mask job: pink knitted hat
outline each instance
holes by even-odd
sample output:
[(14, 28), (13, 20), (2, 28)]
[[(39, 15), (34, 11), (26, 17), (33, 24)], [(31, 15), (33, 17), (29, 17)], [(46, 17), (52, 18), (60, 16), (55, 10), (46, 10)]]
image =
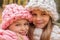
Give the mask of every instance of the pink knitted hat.
[(27, 10), (21, 6), (19, 6), (16, 4), (11, 4), (7, 5), (2, 13), (2, 24), (1, 25), (2, 29), (5, 29), (11, 24), (15, 21), (19, 19), (26, 19), (30, 21), (31, 22), (32, 21), (32, 17), (28, 10)]

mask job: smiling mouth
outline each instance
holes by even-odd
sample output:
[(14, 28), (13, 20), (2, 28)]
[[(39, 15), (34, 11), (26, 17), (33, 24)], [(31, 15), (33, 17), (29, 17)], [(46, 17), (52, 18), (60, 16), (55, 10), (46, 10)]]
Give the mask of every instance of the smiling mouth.
[(19, 34), (26, 35), (26, 32), (19, 32)]
[(35, 24), (44, 24), (39, 22), (37, 23)]

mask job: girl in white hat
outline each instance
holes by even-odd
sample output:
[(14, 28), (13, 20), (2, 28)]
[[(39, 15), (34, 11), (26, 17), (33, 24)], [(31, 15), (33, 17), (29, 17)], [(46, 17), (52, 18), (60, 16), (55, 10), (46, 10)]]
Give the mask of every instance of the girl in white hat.
[[(55, 3), (54, 0), (30, 0), (30, 2), (26, 6), (27, 9), (30, 10), (31, 13), (33, 17), (33, 24), (32, 24), (33, 26), (31, 28), (32, 28), (31, 31), (28, 32), (32, 33), (32, 35), (30, 35), (31, 40), (60, 40), (60, 28), (57, 25), (54, 24), (55, 21), (57, 21), (59, 19), (58, 14), (56, 9), (56, 5)], [(34, 29), (32, 30), (32, 29)], [(33, 24), (34, 24), (34, 25)], [(31, 37), (32, 37), (32, 38)]]

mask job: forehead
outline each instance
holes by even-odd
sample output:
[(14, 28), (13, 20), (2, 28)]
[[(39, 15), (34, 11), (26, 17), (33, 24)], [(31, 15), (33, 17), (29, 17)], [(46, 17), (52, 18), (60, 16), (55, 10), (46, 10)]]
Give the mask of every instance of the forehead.
[(46, 10), (46, 9), (34, 8), (34, 9), (30, 11), (33, 13), (40, 13), (38, 14), (42, 13), (45, 13), (49, 15), (50, 11)]
[(37, 12), (41, 13), (42, 11), (38, 9), (36, 9), (32, 10), (33, 13), (37, 13)]
[(29, 21), (25, 19), (20, 19), (14, 22), (13, 23), (13, 24), (18, 23), (27, 23)]
[(35, 7), (30, 10), (32, 11), (44, 11), (45, 9), (37, 7)]

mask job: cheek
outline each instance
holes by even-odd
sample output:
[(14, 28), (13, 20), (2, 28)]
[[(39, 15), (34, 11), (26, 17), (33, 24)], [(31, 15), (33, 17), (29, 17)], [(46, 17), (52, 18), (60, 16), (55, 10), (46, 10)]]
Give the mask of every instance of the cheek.
[(29, 30), (29, 26), (25, 26), (24, 29), (26, 32)]
[(44, 17), (44, 20), (47, 24), (49, 20), (49, 17)]
[(20, 29), (15, 26), (11, 26), (10, 25), (9, 30), (15, 31), (13, 32), (16, 32)]
[(35, 23), (37, 18), (35, 17), (33, 17), (33, 23)]
[(13, 27), (15, 26), (11, 26), (7, 29), (12, 30), (16, 29)]
[(27, 25), (26, 30), (29, 30), (29, 26), (28, 27)]

